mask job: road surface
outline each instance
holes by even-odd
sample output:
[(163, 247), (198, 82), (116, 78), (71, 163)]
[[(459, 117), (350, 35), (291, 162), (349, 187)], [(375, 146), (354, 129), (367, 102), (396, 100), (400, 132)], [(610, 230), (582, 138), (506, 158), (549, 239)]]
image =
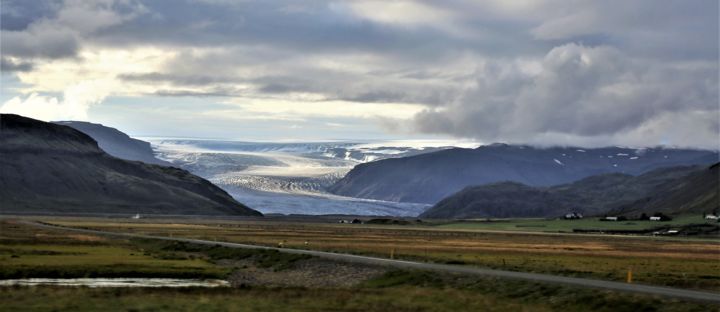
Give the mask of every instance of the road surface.
[(720, 304), (720, 294), (716, 293), (664, 287), (635, 284), (543, 274), (487, 269), (467, 266), (427, 263), (364, 256), (347, 254), (308, 250), (280, 248), (234, 243), (182, 238), (145, 235), (141, 234), (112, 232), (57, 226), (28, 221), (21, 221), (22, 223), (39, 227), (87, 233), (91, 234), (117, 236), (118, 237), (154, 239), (183, 242), (206, 245), (217, 245), (234, 248), (274, 250), (286, 253), (308, 255), (329, 259), (363, 264), (387, 266), (396, 268), (407, 269), (428, 270), (455, 273), (477, 275), (561, 284), (577, 286), (647, 294)]

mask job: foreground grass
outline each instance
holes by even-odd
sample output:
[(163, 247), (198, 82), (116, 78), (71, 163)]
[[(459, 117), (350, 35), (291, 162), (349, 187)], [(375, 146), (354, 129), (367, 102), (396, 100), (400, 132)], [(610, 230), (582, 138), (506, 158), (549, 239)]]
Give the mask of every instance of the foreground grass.
[[(349, 288), (269, 288), (265, 287), (208, 289), (204, 288), (171, 289), (139, 288), (98, 288), (41, 286), (37, 287), (0, 287), (1, 311), (284, 311), (564, 311), (705, 311), (716, 310), (717, 306), (649, 296), (521, 281), (430, 272), (397, 270), (390, 271)], [(233, 269), (216, 264), (217, 260), (253, 260), (256, 265), (277, 270), (284, 270), (305, 257), (269, 251), (246, 250), (154, 240), (126, 240), (74, 234), (64, 231), (40, 229), (19, 224), (0, 223), (0, 241), (8, 258), (0, 258), (0, 269), (23, 267), (34, 274), (46, 274), (45, 268), (53, 267), (60, 276), (72, 276), (78, 266), (101, 277), (126, 276), (135, 270), (143, 271), (144, 277), (157, 277), (176, 269), (189, 270), (186, 277), (199, 278), (210, 272), (222, 272)], [(110, 268), (104, 272), (97, 268)]]
[(713, 311), (716, 306), (593, 290), (575, 290), (558, 286), (485, 280), (462, 288), (451, 287), (436, 281), (426, 281), (425, 273), (397, 272), (383, 279), (360, 288), (346, 289), (253, 288), (249, 289), (103, 289), (46, 287), (23, 288), (0, 288), (0, 296), (4, 299), (0, 311), (227, 311), (546, 311)]
[(234, 269), (226, 265), (222, 266), (214, 262), (222, 260), (249, 260), (259, 267), (280, 270), (288, 268), (294, 262), (308, 258), (308, 256), (287, 254), (271, 250), (253, 250), (237, 249), (218, 246), (198, 245), (179, 242), (143, 239), (110, 239), (97, 236), (67, 233), (44, 229), (39, 229), (16, 223), (1, 223), (0, 244), (0, 279), (29, 278), (37, 277), (50, 278), (103, 277), (156, 277), (179, 278), (224, 278)]
[(618, 281), (625, 281), (629, 270), (633, 273), (634, 282), (692, 289), (720, 290), (720, 241), (685, 240), (645, 237), (558, 234), (496, 233), (452, 230), (438, 230), (433, 227), (402, 229), (387, 227), (358, 225), (298, 224), (264, 222), (237, 222), (197, 224), (161, 223), (101, 222), (72, 220), (57, 223), (72, 226), (87, 227), (111, 231), (134, 232), (154, 235), (184, 237), (272, 246), (282, 243), (284, 247), (360, 254), (430, 262), (472, 265), (490, 268), (517, 271), (543, 273)]
[(98, 277), (162, 277), (185, 278), (221, 278), (229, 273), (229, 269), (216, 266), (202, 259), (195, 258), (165, 259), (155, 256), (149, 252), (132, 244), (126, 240), (110, 240), (101, 237), (37, 229), (18, 224), (3, 222), (0, 226), (0, 275), (2, 279), (39, 277), (52, 278)]

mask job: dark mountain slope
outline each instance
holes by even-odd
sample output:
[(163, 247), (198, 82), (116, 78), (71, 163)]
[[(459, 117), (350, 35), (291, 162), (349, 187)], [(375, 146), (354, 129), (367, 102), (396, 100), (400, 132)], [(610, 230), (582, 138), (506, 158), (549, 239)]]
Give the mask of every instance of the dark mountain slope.
[(716, 213), (720, 212), (720, 163), (716, 163), (708, 168), (694, 172), (686, 177), (665, 185), (657, 191), (645, 198), (639, 200), (631, 204), (623, 206), (611, 212), (620, 215), (637, 215), (644, 213), (650, 215), (656, 212), (661, 212), (667, 214), (696, 213)]
[(546, 148), (494, 144), (473, 149), (451, 149), (409, 157), (382, 160), (358, 165), (343, 178), (330, 188), (332, 193), (347, 196), (406, 202), (433, 203), (468, 186), (507, 181), (511, 181), (533, 186), (548, 186), (566, 183), (594, 175), (614, 172), (635, 175), (660, 167), (684, 165), (708, 165), (717, 161), (717, 152), (694, 150), (658, 148), (648, 149), (636, 149), (613, 147), (607, 148), (585, 149), (564, 147)]
[(470, 187), (444, 199), (420, 216), (426, 218), (464, 218), (497, 217), (503, 218), (516, 217), (558, 217), (570, 212), (577, 212), (587, 215), (600, 215), (658, 193), (703, 170), (701, 166), (681, 166), (657, 169), (638, 176), (615, 173), (592, 176), (573, 183), (549, 187), (532, 187), (516, 183), (506, 182)]
[(75, 121), (60, 121), (55, 123), (60, 125), (69, 126), (86, 134), (93, 138), (98, 144), (101, 149), (111, 155), (122, 159), (140, 161), (147, 163), (169, 166), (173, 165), (171, 163), (155, 158), (151, 145), (147, 142), (129, 137), (128, 135), (114, 128), (104, 126), (100, 124), (96, 124), (87, 122)]
[(0, 114), (0, 209), (4, 213), (118, 213), (220, 215), (259, 215), (261, 214), (237, 202), (224, 191), (205, 180), (180, 169), (118, 159), (103, 152), (92, 138), (81, 132), (69, 127), (39, 121), (15, 115)]

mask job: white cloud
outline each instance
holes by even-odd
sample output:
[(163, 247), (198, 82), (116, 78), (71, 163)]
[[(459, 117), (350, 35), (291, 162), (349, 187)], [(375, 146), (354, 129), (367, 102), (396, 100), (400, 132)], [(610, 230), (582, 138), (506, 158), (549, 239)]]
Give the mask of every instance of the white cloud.
[[(130, 20), (145, 12), (145, 8), (139, 4), (130, 5), (128, 1), (102, 0), (94, 1), (72, 0), (65, 0), (55, 16), (51, 18), (42, 18), (30, 23), (26, 29), (20, 30), (7, 30), (3, 29), (0, 33), (2, 40), (2, 51), (4, 55), (29, 58), (57, 58), (74, 57), (80, 48), (84, 37), (92, 35), (96, 31)], [(127, 5), (125, 12), (121, 13), (112, 8), (119, 4)]]
[(232, 101), (237, 108), (231, 116), (234, 115), (241, 119), (247, 116), (263, 116), (268, 119), (289, 120), (300, 118), (305, 119), (321, 117), (332, 118), (352, 118), (373, 119), (379, 117), (409, 118), (423, 109), (423, 106), (419, 105), (399, 103), (359, 103), (343, 101), (312, 101), (292, 100), (270, 99), (237, 99)]
[[(3, 87), (4, 96), (16, 95), (2, 107), (24, 110), (51, 120), (69, 114), (82, 117), (107, 96), (121, 96), (130, 109), (109, 103), (116, 111), (93, 109), (110, 121), (122, 110), (130, 121), (142, 117), (137, 107), (162, 113), (157, 129), (173, 120), (200, 119), (211, 129), (215, 121), (240, 119), (261, 124), (267, 120), (304, 122), (303, 129), (326, 123), (353, 124), (359, 137), (377, 130), (378, 123), (391, 130), (474, 138), (485, 141), (576, 142), (580, 145), (635, 142), (644, 135), (653, 142), (681, 140), (685, 127), (698, 133), (687, 141), (705, 145), (718, 139), (712, 120), (702, 117), (718, 115), (718, 2), (649, 0), (485, 1), (281, 1), (269, 6), (265, 1), (206, 0), (202, 1), (66, 0), (36, 10), (37, 1), (3, 2), (2, 52), (4, 65), (24, 64), (24, 70), (4, 73), (17, 78), (18, 84)], [(192, 101), (179, 112), (176, 103), (188, 99)], [(233, 132), (232, 126), (212, 132)], [(272, 125), (257, 130), (272, 132)]]
[(352, 12), (357, 16), (372, 21), (389, 24), (408, 27), (416, 27), (420, 26), (431, 27), (436, 27), (458, 33), (460, 32), (452, 22), (454, 18), (458, 17), (455, 12), (437, 7), (430, 6), (416, 1), (352, 1), (347, 4)]
[(717, 147), (719, 132), (713, 118), (718, 116), (718, 80), (716, 63), (681, 66), (631, 58), (615, 48), (606, 46), (591, 47), (575, 44), (569, 44), (554, 48), (543, 58), (540, 72), (523, 71), (520, 65), (509, 63), (487, 63), (478, 69), (476, 84), (456, 100), (437, 108), (424, 110), (413, 118), (414, 129), (427, 133), (442, 133), (491, 141), (497, 140), (524, 143), (554, 143), (588, 145), (600, 140), (606, 144), (635, 144), (644, 139), (648, 145), (666, 144)]
[(0, 106), (0, 113), (12, 113), (47, 121), (60, 120), (88, 120), (88, 111), (90, 107), (103, 101), (110, 93), (106, 83), (99, 81), (84, 81), (65, 90), (62, 100), (56, 97), (40, 95), (36, 93), (32, 93), (24, 98), (17, 96), (7, 101)]

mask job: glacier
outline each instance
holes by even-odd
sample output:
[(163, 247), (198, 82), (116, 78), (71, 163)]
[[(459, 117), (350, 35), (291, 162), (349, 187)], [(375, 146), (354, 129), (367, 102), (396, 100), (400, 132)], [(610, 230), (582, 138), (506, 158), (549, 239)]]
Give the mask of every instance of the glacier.
[(252, 142), (224, 140), (163, 138), (142, 138), (150, 142), (157, 157), (205, 178), (222, 188), (239, 201), (265, 214), (344, 215), (391, 216), (415, 217), (428, 208), (428, 204), (404, 203), (339, 196), (326, 192), (327, 188), (341, 178), (357, 164), (386, 158), (410, 156), (455, 147), (470, 147), (478, 145), (471, 142), (443, 141), (328, 142)]

